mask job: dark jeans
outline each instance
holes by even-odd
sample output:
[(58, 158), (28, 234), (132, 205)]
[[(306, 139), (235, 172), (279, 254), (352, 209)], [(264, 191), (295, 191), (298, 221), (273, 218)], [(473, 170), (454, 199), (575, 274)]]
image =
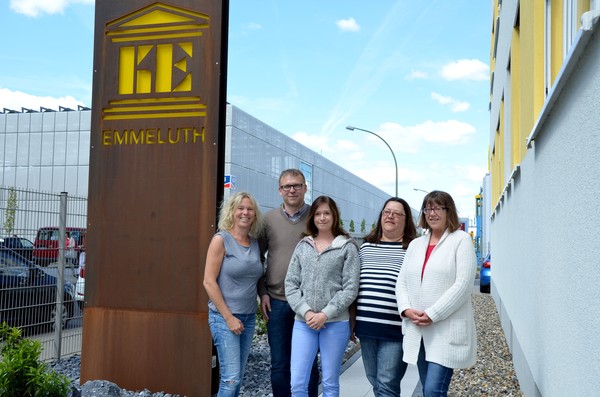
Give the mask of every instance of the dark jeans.
[(420, 380), (423, 387), (423, 397), (447, 397), (449, 387), (453, 373), (453, 369), (441, 365), (433, 362), (426, 361), (425, 349), (422, 341), (417, 364)]
[[(292, 334), (295, 314), (287, 302), (271, 298), (271, 311), (269, 314), (269, 320), (267, 324), (268, 334), (268, 338), (271, 354), (271, 380), (273, 392), (273, 397), (286, 397), (291, 396), (290, 367)], [(309, 397), (318, 397), (319, 375), (317, 360), (316, 357), (312, 369), (309, 384)]]
[(360, 336), (360, 340), (363, 363), (367, 378), (373, 387), (373, 392), (376, 397), (401, 397), (401, 381), (407, 369), (407, 365), (403, 360), (402, 340), (396, 340), (394, 341), (362, 336)]

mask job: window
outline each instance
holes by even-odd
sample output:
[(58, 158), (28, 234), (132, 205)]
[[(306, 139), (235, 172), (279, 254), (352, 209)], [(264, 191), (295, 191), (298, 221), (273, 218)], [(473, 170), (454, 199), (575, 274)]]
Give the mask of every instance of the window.
[(3, 276), (8, 277), (28, 277), (27, 268), (23, 267), (21, 262), (17, 261), (13, 254), (5, 251), (0, 253), (0, 271)]
[(552, 60), (551, 56), (551, 52), (552, 40), (551, 42), (552, 32), (551, 5), (552, 0), (546, 0), (545, 15), (545, 39), (544, 37), (545, 61), (544, 65), (545, 71), (545, 97), (547, 96), (550, 90), (552, 82), (551, 68)]
[(312, 196), (313, 186), (312, 179), (313, 173), (313, 169), (312, 165), (309, 164), (304, 162), (300, 162), (300, 169), (304, 175), (306, 180), (307, 190), (305, 197), (305, 202), (309, 204), (311, 204), (313, 199)]
[(577, 0), (564, 0), (563, 7), (563, 60), (566, 56), (570, 50), (578, 29), (578, 23)]

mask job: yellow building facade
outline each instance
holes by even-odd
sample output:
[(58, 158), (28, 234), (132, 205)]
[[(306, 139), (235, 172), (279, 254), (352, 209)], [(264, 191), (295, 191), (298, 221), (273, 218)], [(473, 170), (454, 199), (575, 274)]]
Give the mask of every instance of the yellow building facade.
[(492, 0), (490, 51), (491, 80), (490, 89), (489, 192), (489, 237), (492, 262), (491, 290), (523, 393), (527, 397), (599, 396), (600, 384), (600, 303), (597, 298), (597, 265), (600, 252), (597, 235), (600, 230), (600, 211), (595, 209), (600, 193), (600, 93), (600, 0)]

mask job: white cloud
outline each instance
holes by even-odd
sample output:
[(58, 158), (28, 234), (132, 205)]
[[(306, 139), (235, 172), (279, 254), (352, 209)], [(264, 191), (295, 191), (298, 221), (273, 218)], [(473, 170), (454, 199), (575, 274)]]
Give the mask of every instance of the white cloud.
[(397, 123), (389, 122), (382, 124), (378, 133), (384, 139), (394, 148), (394, 151), (410, 153), (417, 153), (423, 144), (454, 145), (461, 145), (467, 143), (471, 137), (476, 131), (475, 127), (467, 123), (455, 120), (436, 122), (430, 120), (414, 126), (403, 126)]
[(355, 19), (351, 17), (352, 18), (338, 20), (337, 19), (336, 24), (341, 31), (345, 31), (356, 32), (360, 31), (360, 26), (356, 21)]
[(455, 120), (447, 120), (449, 121), (439, 122), (427, 121), (412, 128), (412, 132), (418, 136), (424, 141), (431, 143), (458, 145), (466, 143), (471, 135), (475, 133), (476, 131), (475, 127), (467, 123)]
[(461, 112), (466, 111), (470, 108), (470, 104), (467, 102), (457, 101), (451, 104), (451, 111), (454, 112)]
[[(430, 191), (433, 190), (440, 190), (448, 192), (454, 200), (460, 216), (465, 217), (473, 218), (475, 211), (475, 196), (479, 191), (483, 177), (487, 171), (481, 167), (473, 165), (442, 162), (432, 162), (422, 170), (423, 179), (412, 186)], [(414, 206), (420, 204), (419, 200), (422, 200), (424, 193), (418, 191), (416, 195), (410, 193), (406, 195), (414, 198), (408, 202)]]
[(329, 137), (322, 135), (311, 135), (305, 132), (298, 132), (291, 137), (310, 149), (322, 155), (332, 152), (332, 150)]
[(251, 22), (244, 25), (243, 28), (249, 30), (258, 30), (262, 29), (262, 25), (258, 24), (260, 23), (252, 22)]
[(49, 15), (62, 13), (71, 4), (79, 3), (84, 4), (94, 4), (94, 0), (10, 0), (10, 9), (17, 13), (36, 18), (44, 14), (49, 14)]
[(468, 110), (470, 107), (470, 103), (461, 101), (455, 99), (451, 97), (443, 96), (437, 93), (433, 92), (431, 95), (432, 99), (436, 100), (439, 103), (443, 105), (450, 105), (451, 111), (454, 112), (460, 112)]
[(335, 146), (341, 150), (353, 151), (360, 150), (360, 144), (359, 146), (356, 142), (349, 140), (338, 140)]
[(456, 168), (457, 172), (464, 176), (468, 180), (480, 183), (482, 182), (483, 178), (488, 171), (487, 168), (478, 166), (470, 165), (465, 166), (458, 165)]
[(4, 88), (0, 88), (0, 110), (5, 108), (13, 110), (21, 111), (21, 107), (38, 111), (42, 107), (55, 110), (58, 110), (59, 106), (73, 109), (77, 109), (78, 105), (85, 106), (83, 102), (76, 99), (70, 96), (61, 97), (57, 98), (48, 96), (44, 97), (36, 96), (18, 91), (14, 91)]
[(441, 75), (447, 80), (489, 80), (489, 66), (480, 60), (474, 59), (461, 59), (461, 60), (450, 62), (442, 67)]
[(450, 104), (455, 101), (454, 100), (454, 99), (450, 97), (446, 97), (434, 92), (431, 95), (432, 99), (436, 100), (439, 103), (443, 105)]
[[(413, 190), (417, 188), (429, 191), (436, 189), (445, 191), (451, 194), (455, 201), (460, 215), (472, 217), (474, 210), (474, 197), (487, 170), (479, 166), (432, 161), (425, 165), (418, 165), (413, 161), (407, 162), (406, 157), (398, 153), (407, 151), (407, 146), (416, 153), (423, 143), (457, 144), (463, 142), (475, 130), (471, 125), (453, 120), (443, 122), (435, 122), (429, 121), (416, 126), (405, 127), (395, 123), (384, 123), (376, 133), (381, 136), (394, 148), (398, 161), (398, 194), (406, 199), (413, 208), (419, 208), (425, 193)], [(365, 180), (390, 194), (394, 194), (396, 181), (395, 166), (389, 153), (377, 137), (358, 131), (368, 139), (374, 139), (373, 145), (366, 145), (358, 138), (333, 140), (330, 135), (312, 135), (305, 132), (299, 132), (294, 135), (294, 139)], [(375, 148), (375, 152), (366, 153)]]
[(410, 80), (417, 79), (425, 79), (429, 78), (429, 74), (423, 71), (413, 70), (405, 77)]

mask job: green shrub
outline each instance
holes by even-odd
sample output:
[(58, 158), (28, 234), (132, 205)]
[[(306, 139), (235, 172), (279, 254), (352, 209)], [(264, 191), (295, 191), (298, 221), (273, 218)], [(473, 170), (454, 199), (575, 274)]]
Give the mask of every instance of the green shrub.
[(258, 308), (256, 315), (256, 317), (255, 334), (260, 335), (266, 334), (267, 332), (267, 323), (262, 315), (260, 308)]
[(0, 326), (0, 350), (2, 357), (0, 364), (0, 397), (62, 397), (67, 396), (70, 383), (69, 379), (63, 375), (50, 371), (47, 365), (39, 360), (42, 348), (40, 342), (21, 337), (21, 329), (9, 326), (3, 322)]

